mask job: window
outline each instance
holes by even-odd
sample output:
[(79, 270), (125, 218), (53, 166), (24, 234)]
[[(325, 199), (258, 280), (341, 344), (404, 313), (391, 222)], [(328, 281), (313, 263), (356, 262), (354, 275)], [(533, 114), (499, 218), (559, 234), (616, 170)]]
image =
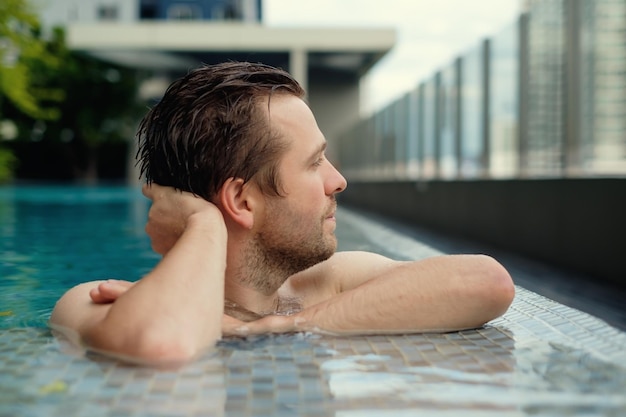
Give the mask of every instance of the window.
[(157, 19), (159, 16), (158, 10), (159, 11), (156, 1), (152, 0), (142, 0), (140, 3), (140, 19), (150, 20)]
[(173, 20), (199, 20), (203, 17), (201, 11), (197, 6), (189, 5), (179, 4), (170, 6), (167, 13), (167, 18)]
[(117, 20), (118, 18), (118, 9), (116, 5), (100, 5), (98, 8), (97, 15), (97, 19), (100, 20)]

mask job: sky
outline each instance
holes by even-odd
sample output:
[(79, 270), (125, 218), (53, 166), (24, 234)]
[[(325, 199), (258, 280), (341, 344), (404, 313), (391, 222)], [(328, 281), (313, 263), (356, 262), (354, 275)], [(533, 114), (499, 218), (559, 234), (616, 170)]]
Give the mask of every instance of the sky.
[(363, 92), (362, 113), (368, 113), (383, 107), (416, 86), (439, 70), (451, 64), (454, 58), (477, 46), (482, 39), (495, 35), (515, 21), (520, 12), (521, 0), (319, 0), (312, 1), (293, 0), (263, 0), (264, 24), (272, 26), (367, 27), (396, 28), (396, 45), (370, 72), (363, 82)]

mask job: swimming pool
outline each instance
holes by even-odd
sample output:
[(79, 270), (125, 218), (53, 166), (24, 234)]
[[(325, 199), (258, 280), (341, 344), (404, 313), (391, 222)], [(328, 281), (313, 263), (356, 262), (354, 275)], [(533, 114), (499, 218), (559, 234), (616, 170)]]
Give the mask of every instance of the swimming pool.
[[(454, 333), (387, 336), (337, 337), (301, 334), (226, 340), (196, 362), (178, 370), (160, 370), (130, 366), (84, 352), (53, 336), (45, 325), (55, 301), (70, 285), (87, 280), (111, 278), (137, 279), (158, 261), (143, 230), (148, 203), (137, 189), (125, 187), (20, 186), (0, 188), (0, 416), (172, 416), (176, 415), (281, 416), (402, 416), (406, 415), (469, 416), (579, 415), (598, 416), (626, 414), (626, 334), (593, 317), (520, 288), (510, 312), (481, 329)], [(339, 250), (369, 249), (401, 260), (437, 255), (437, 251), (348, 209), (338, 210)]]

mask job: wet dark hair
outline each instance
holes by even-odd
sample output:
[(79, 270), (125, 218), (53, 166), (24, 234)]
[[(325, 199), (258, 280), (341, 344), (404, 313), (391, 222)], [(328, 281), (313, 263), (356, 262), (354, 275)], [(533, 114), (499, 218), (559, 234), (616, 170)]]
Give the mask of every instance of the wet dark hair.
[(280, 139), (278, 132), (272, 131), (269, 121), (269, 101), (274, 94), (290, 94), (300, 98), (304, 97), (304, 90), (292, 76), (284, 70), (266, 65), (243, 62), (228, 62), (220, 64), (200, 67), (172, 83), (159, 103), (155, 105), (141, 121), (137, 134), (139, 149), (137, 155), (141, 173), (148, 183), (153, 182), (193, 193), (211, 201), (228, 178), (241, 178), (246, 182), (253, 180), (264, 193), (277, 196), (281, 195), (278, 163), (288, 145)]

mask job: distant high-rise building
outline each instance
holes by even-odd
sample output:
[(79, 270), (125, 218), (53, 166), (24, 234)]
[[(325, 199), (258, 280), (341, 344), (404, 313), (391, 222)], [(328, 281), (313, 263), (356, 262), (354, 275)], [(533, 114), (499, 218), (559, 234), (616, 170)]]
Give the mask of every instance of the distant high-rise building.
[(526, 171), (535, 175), (561, 175), (564, 141), (564, 106), (566, 59), (565, 29), (566, 25), (562, 0), (531, 0), (529, 5), (530, 13), (528, 32), (528, 111), (527, 160)]
[(581, 159), (584, 171), (600, 174), (626, 171), (626, 0), (597, 0), (595, 1), (581, 1), (580, 29), (581, 69)]
[(517, 20), (489, 39), (483, 39), (450, 64), (419, 83), (416, 89), (345, 133), (342, 140), (345, 170), (350, 180), (402, 178), (425, 180), (540, 178), (623, 177), (626, 172), (626, 0), (521, 0), (522, 12)]
[(600, 175), (626, 172), (626, 35), (626, 0), (529, 0), (527, 5), (529, 15), (528, 38), (528, 109), (527, 172), (540, 175)]

